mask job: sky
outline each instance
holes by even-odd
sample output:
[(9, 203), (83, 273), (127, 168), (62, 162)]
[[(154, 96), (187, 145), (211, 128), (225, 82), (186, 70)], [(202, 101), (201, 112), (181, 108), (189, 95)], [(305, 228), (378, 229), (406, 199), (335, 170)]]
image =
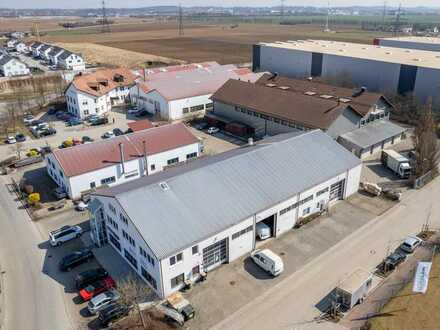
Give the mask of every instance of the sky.
[[(187, 0), (151, 0), (147, 1), (143, 0), (106, 0), (106, 7), (138, 7), (162, 5), (176, 5), (180, 2), (184, 6), (205, 6), (209, 5), (214, 6), (275, 6), (280, 4), (280, 0)], [(96, 8), (101, 6), (101, 0), (17, 0), (0, 0), (0, 7), (13, 8)], [(387, 0), (388, 6), (398, 6), (400, 1), (404, 7), (423, 6), (440, 6), (440, 0)], [(330, 6), (350, 6), (355, 5), (370, 6), (383, 5), (383, 0), (330, 0)], [(285, 0), (285, 6), (327, 6), (327, 0)]]

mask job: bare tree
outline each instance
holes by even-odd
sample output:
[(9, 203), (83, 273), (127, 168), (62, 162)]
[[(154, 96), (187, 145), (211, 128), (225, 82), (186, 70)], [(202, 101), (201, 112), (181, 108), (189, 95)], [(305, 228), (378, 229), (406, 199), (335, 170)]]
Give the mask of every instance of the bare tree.
[(432, 111), (432, 100), (429, 100), (427, 104), (418, 109), (418, 122), (414, 131), (413, 140), (416, 155), (415, 164), (415, 173), (416, 177), (423, 175), (432, 170), (436, 173), (438, 171), (439, 153), (439, 146), (436, 134), (436, 126)]
[(121, 295), (120, 302), (125, 305), (129, 306), (133, 305), (139, 315), (143, 327), (145, 328), (147, 324), (143, 314), (138, 304), (147, 297), (151, 291), (148, 286), (143, 283), (137, 278), (132, 275), (128, 275), (128, 276), (121, 280), (117, 282), (118, 291)]

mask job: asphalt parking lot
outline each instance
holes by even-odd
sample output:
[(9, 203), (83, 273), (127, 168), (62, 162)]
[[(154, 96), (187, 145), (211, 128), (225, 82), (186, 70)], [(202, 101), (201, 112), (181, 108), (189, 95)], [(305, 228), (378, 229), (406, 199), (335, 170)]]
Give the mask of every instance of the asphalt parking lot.
[[(330, 209), (329, 214), (321, 216), (308, 224), (298, 229), (294, 229), (278, 238), (268, 240), (263, 246), (270, 249), (282, 257), (284, 264), (284, 271), (278, 278), (273, 278), (256, 266), (247, 255), (229, 264), (222, 266), (208, 274), (207, 281), (199, 283), (190, 291), (186, 295), (197, 311), (195, 319), (189, 322), (188, 326), (192, 329), (207, 329), (228, 316), (272, 287), (276, 285), (350, 234), (393, 206), (394, 202), (378, 198), (373, 198), (360, 194), (356, 194), (347, 200), (338, 202)], [(217, 292), (225, 293), (219, 296)]]

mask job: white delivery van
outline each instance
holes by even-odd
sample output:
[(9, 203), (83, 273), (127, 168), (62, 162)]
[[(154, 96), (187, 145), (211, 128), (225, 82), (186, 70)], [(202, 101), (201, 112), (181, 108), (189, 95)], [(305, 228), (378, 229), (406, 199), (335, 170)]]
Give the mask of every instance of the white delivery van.
[(271, 236), (271, 230), (269, 226), (262, 222), (260, 222), (256, 224), (256, 235), (260, 240), (264, 240), (270, 238)]
[(272, 275), (277, 276), (282, 273), (284, 269), (284, 265), (282, 259), (277, 255), (267, 248), (263, 250), (256, 250), (251, 253), (251, 257), (254, 262), (263, 269)]

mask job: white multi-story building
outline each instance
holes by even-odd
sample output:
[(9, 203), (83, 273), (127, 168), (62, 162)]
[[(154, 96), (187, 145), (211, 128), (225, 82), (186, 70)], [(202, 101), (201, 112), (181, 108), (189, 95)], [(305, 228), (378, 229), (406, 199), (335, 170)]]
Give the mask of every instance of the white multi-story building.
[(220, 65), (215, 62), (206, 62), (206, 63), (183, 65), (150, 70), (145, 70), (143, 79), (139, 80), (136, 86), (131, 89), (131, 97), (134, 103), (138, 104), (138, 108), (146, 110), (152, 114), (158, 114), (161, 118), (171, 121), (191, 118), (192, 117), (202, 116), (208, 111), (212, 110), (212, 102), (209, 97), (224, 83), (229, 79), (241, 79), (247, 81), (255, 81), (259, 76), (259, 74), (255, 74), (246, 68), (239, 68), (234, 65)]
[(85, 193), (101, 186), (115, 186), (148, 175), (162, 171), (166, 168), (196, 158), (200, 155), (202, 147), (200, 141), (182, 124), (173, 124), (148, 129), (97, 142), (90, 143), (63, 149), (58, 149), (45, 157), (47, 172), (57, 185), (63, 189), (71, 199), (78, 199)]
[(277, 237), (294, 228), (298, 220), (321, 211), (337, 200), (344, 199), (358, 191), (362, 162), (321, 131), (315, 130), (301, 134), (285, 134), (269, 138), (261, 143), (247, 146), (210, 157), (203, 158), (182, 166), (109, 189), (101, 189), (92, 195), (90, 206), (92, 240), (99, 246), (109, 243), (150, 286), (161, 297), (165, 297), (180, 289), (187, 283), (196, 281), (202, 272), (209, 272), (224, 263), (229, 263), (257, 247), (255, 228), (257, 223), (263, 222), (270, 227), (272, 236)]
[(30, 72), (29, 68), (25, 64), (18, 60), (8, 55), (4, 54), (0, 54), (0, 72), (3, 76), (8, 77), (24, 75), (26, 75), (30, 74)]
[(82, 119), (90, 115), (103, 115), (109, 112), (114, 105), (120, 105), (130, 101), (130, 89), (135, 83), (135, 77), (129, 69), (121, 68), (117, 69), (110, 69), (100, 70), (93, 73), (77, 75), (69, 85), (65, 93), (67, 106), (67, 110), (78, 118)]
[(440, 104), (440, 96), (438, 82), (440, 78), (440, 55), (436, 52), (429, 51), (342, 42), (318, 40), (293, 41), (255, 44), (253, 50), (253, 71), (265, 71), (276, 72), (282, 75), (295, 78), (316, 77), (321, 77), (330, 81), (351, 83), (359, 87), (364, 86), (369, 90), (393, 94), (412, 95), (422, 102), (427, 101), (430, 97), (435, 105)]
[(58, 65), (66, 70), (78, 71), (82, 71), (85, 70), (85, 62), (82, 56), (78, 54), (73, 53), (67, 50), (65, 50), (62, 54), (58, 56), (58, 60), (57, 63)]

